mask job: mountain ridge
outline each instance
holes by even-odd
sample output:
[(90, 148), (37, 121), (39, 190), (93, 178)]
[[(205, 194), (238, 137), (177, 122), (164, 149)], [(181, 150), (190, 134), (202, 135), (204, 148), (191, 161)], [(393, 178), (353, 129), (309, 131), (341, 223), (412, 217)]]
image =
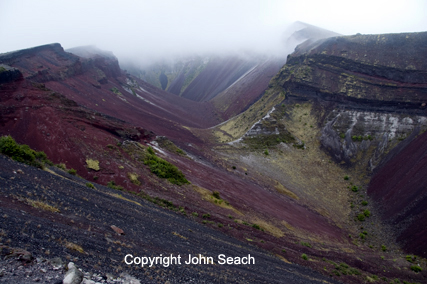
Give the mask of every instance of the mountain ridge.
[[(363, 92), (380, 91), (371, 98), (380, 98), (391, 88), (385, 84), (368, 84), (367, 80), (377, 80), (369, 73), (353, 77), (353, 67), (338, 60), (325, 61), (325, 57), (315, 57), (316, 53), (301, 53), (304, 42), (253, 102), (246, 101), (224, 116), (227, 109), (211, 105), (220, 98), (224, 104), (231, 92), (207, 102), (196, 102), (163, 91), (121, 70), (117, 72), (118, 61), (110, 56), (91, 55), (84, 58), (67, 53), (57, 47), (40, 49), (32, 57), (18, 56), (12, 61), (0, 61), (11, 68), (22, 69), (23, 76), (2, 84), (0, 134), (13, 134), (18, 143), (26, 143), (37, 150), (45, 150), (54, 163), (63, 163), (91, 182), (107, 185), (153, 201), (165, 207), (171, 205), (199, 223), (260, 248), (288, 261), (310, 267), (336, 280), (348, 283), (359, 283), (376, 275), (390, 279), (398, 278), (413, 281), (424, 281), (424, 272), (417, 274), (411, 271), (401, 249), (402, 243), (395, 235), (401, 231), (388, 232), (381, 211), (375, 203), (387, 189), (380, 189), (380, 197), (371, 196), (368, 183), (375, 174), (388, 167), (387, 163), (405, 151), (426, 128), (425, 109), (418, 97), (411, 101), (399, 101), (402, 90), (416, 90), (398, 84), (392, 87), (398, 100), (391, 96), (385, 98), (393, 103), (384, 108), (385, 100), (377, 99), (377, 104), (370, 107), (356, 102), (365, 100)], [(167, 162), (177, 167), (191, 183), (179, 186), (157, 176), (147, 164), (147, 159)], [(336, 52), (334, 45), (330, 44), (315, 52)], [(229, 87), (230, 92), (236, 87), (236, 101), (243, 98), (237, 93), (244, 88), (236, 84)], [(422, 242), (424, 237), (417, 235), (412, 239), (414, 244)], [(244, 77), (253, 80), (263, 72), (253, 75), (250, 71)], [(381, 259), (385, 248), (388, 258)], [(227, 116), (233, 117), (221, 124)], [(333, 100), (321, 95), (328, 94)]]

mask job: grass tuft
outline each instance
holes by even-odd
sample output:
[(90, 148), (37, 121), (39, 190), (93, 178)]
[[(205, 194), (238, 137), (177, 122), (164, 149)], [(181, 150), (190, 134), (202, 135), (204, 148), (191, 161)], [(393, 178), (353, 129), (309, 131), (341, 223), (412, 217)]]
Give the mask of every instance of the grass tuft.
[(188, 184), (190, 183), (185, 177), (183, 173), (175, 166), (168, 162), (156, 156), (154, 151), (152, 147), (148, 147), (146, 156), (144, 162), (144, 164), (149, 166), (151, 172), (161, 178), (165, 178), (166, 179), (173, 184), (179, 185)]

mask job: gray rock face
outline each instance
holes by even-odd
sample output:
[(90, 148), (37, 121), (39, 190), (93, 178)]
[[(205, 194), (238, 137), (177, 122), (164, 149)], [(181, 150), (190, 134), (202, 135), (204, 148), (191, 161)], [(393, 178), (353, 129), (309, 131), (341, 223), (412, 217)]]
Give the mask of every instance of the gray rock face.
[(387, 153), (387, 148), (391, 142), (402, 141), (409, 137), (417, 135), (420, 131), (427, 129), (427, 118), (423, 116), (404, 114), (380, 112), (355, 110), (344, 110), (334, 109), (327, 118), (325, 125), (322, 130), (321, 140), (321, 144), (337, 161), (351, 164), (360, 159), (357, 155), (364, 154), (369, 155), (369, 170), (373, 170), (377, 166), (381, 159)]

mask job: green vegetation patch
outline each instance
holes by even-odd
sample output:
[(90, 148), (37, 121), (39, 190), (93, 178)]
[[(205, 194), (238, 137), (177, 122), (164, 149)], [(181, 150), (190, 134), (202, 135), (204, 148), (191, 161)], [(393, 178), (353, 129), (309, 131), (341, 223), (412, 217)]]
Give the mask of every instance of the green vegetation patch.
[(365, 215), (362, 213), (360, 213), (357, 217), (358, 220), (360, 221), (364, 221), (365, 219)]
[(281, 142), (286, 143), (293, 143), (296, 141), (294, 137), (287, 131), (283, 131), (283, 133), (277, 134), (268, 135), (264, 134), (257, 135), (253, 137), (244, 138), (243, 141), (246, 144), (251, 148), (256, 149), (264, 149), (266, 148), (275, 146), (281, 143)]
[(99, 165), (99, 161), (98, 160), (94, 160), (89, 158), (86, 159), (87, 168), (97, 171), (101, 170), (100, 169)]
[(86, 185), (88, 187), (93, 189), (96, 187), (91, 183), (87, 182)]
[(409, 268), (412, 268), (410, 269), (417, 273), (422, 271), (422, 268), (417, 265), (413, 265)]
[(132, 183), (139, 186), (140, 184), (141, 186), (141, 182), (137, 179), (139, 178), (138, 174), (134, 173), (127, 173), (128, 178), (130, 179)]
[(173, 153), (176, 153), (182, 156), (186, 156), (186, 154), (183, 150), (179, 148), (171, 141), (165, 137), (163, 136), (159, 137), (155, 140), (158, 142), (159, 146)]
[(416, 258), (416, 256), (414, 255), (406, 255), (406, 259), (407, 261), (412, 263), (415, 262)]
[(114, 87), (110, 89), (114, 94), (122, 96), (122, 93), (115, 87)]
[(149, 166), (151, 172), (161, 178), (165, 178), (170, 182), (177, 185), (189, 184), (189, 181), (185, 177), (183, 173), (175, 166), (168, 162), (156, 156), (156, 155), (152, 147), (148, 147), (146, 157), (145, 155), (144, 164)]
[(0, 137), (0, 153), (10, 157), (14, 160), (23, 163), (40, 168), (43, 168), (44, 164), (53, 165), (53, 163), (48, 159), (46, 154), (42, 151), (35, 151), (31, 149), (28, 145), (23, 144), (19, 144), (9, 135)]
[(352, 267), (342, 262), (338, 264), (332, 261), (327, 261), (330, 263), (335, 266), (334, 274), (336, 274), (338, 276), (342, 274), (343, 275), (361, 275), (361, 272), (355, 268)]
[(123, 190), (123, 187), (119, 185), (116, 185), (114, 181), (111, 181), (107, 183), (107, 187), (117, 190)]

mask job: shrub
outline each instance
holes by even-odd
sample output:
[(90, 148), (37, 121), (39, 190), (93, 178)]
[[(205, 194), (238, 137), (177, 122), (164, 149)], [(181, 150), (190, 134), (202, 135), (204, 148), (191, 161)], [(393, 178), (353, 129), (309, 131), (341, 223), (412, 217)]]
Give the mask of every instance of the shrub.
[(363, 213), (366, 217), (370, 217), (371, 214), (369, 210), (364, 210)]
[(155, 152), (151, 146), (150, 147), (149, 146), (147, 150), (149, 154), (154, 155), (155, 155)]
[(306, 254), (302, 254), (301, 256), (304, 260), (308, 260), (308, 256)]
[(95, 181), (98, 180), (99, 177), (97, 176), (93, 176), (93, 178)]
[(208, 213), (206, 214), (204, 214), (203, 213), (202, 218), (207, 219), (205, 218), (210, 218), (210, 214)]
[(228, 215), (229, 220), (230, 219), (233, 219), (233, 216), (232, 215)]
[(63, 170), (66, 170), (66, 165), (63, 163), (59, 163), (61, 164), (56, 164), (55, 166)]
[(354, 192), (358, 192), (358, 187), (354, 185), (351, 187), (352, 192), (353, 191)]
[(382, 251), (386, 251), (387, 249), (385, 245), (382, 245), (381, 247)]
[(117, 190), (123, 190), (123, 187), (118, 185), (116, 185), (114, 181), (111, 181), (107, 183), (107, 187)]
[(232, 166), (232, 169), (235, 170), (236, 168), (236, 166)]
[(77, 171), (76, 170), (72, 168), (73, 169), (68, 170), (68, 173), (74, 175), (78, 174), (77, 173)]
[(412, 268), (410, 269), (417, 273), (422, 271), (421, 267), (420, 267), (416, 265), (413, 265), (409, 268)]
[(351, 274), (356, 275), (360, 275), (361, 273), (355, 268), (349, 268), (349, 271), (348, 271), (351, 276)]
[(340, 136), (343, 140), (345, 137), (345, 133), (341, 133)]
[(360, 213), (357, 217), (358, 220), (360, 221), (364, 221), (365, 219), (365, 215), (362, 213)]
[(347, 174), (345, 177), (344, 175), (344, 180), (349, 180), (349, 176)]
[(269, 155), (269, 153), (267, 149), (264, 151), (265, 156), (266, 155)]
[(412, 263), (413, 262), (415, 261), (416, 257), (412, 255), (406, 255), (406, 259), (407, 261)]
[(152, 147), (148, 147), (146, 156), (144, 162), (144, 164), (149, 166), (151, 172), (161, 178), (165, 178), (170, 182), (174, 184), (179, 185), (188, 184), (189, 182), (185, 177), (183, 173), (175, 166), (168, 162), (156, 156), (154, 151)]
[(216, 199), (220, 199), (220, 193), (218, 191), (214, 191), (212, 194), (214, 198), (215, 197)]
[(302, 245), (307, 247), (312, 248), (312, 245), (309, 243), (305, 242), (301, 242)]
[(87, 184), (86, 182), (86, 186), (93, 189), (95, 188), (93, 184), (88, 182)]
[(179, 208), (179, 212), (180, 212), (185, 215), (186, 215), (186, 212), (184, 207), (180, 206)]
[(362, 204), (364, 206), (368, 205), (368, 202), (366, 201), (362, 201), (361, 205)]
[(45, 164), (54, 165), (51, 161), (47, 159), (47, 155), (42, 151), (37, 152), (33, 150), (27, 145), (23, 144), (19, 144), (9, 135), (0, 137), (0, 153), (10, 157), (11, 158), (16, 161), (23, 163), (40, 168)]
[(257, 224), (253, 224), (252, 227), (258, 230), (261, 230), (261, 227)]
[(193, 216), (198, 217), (198, 213), (196, 212), (192, 212), (192, 214)]
[(223, 224), (219, 223), (217, 224), (219, 228), (222, 228), (223, 226)]

